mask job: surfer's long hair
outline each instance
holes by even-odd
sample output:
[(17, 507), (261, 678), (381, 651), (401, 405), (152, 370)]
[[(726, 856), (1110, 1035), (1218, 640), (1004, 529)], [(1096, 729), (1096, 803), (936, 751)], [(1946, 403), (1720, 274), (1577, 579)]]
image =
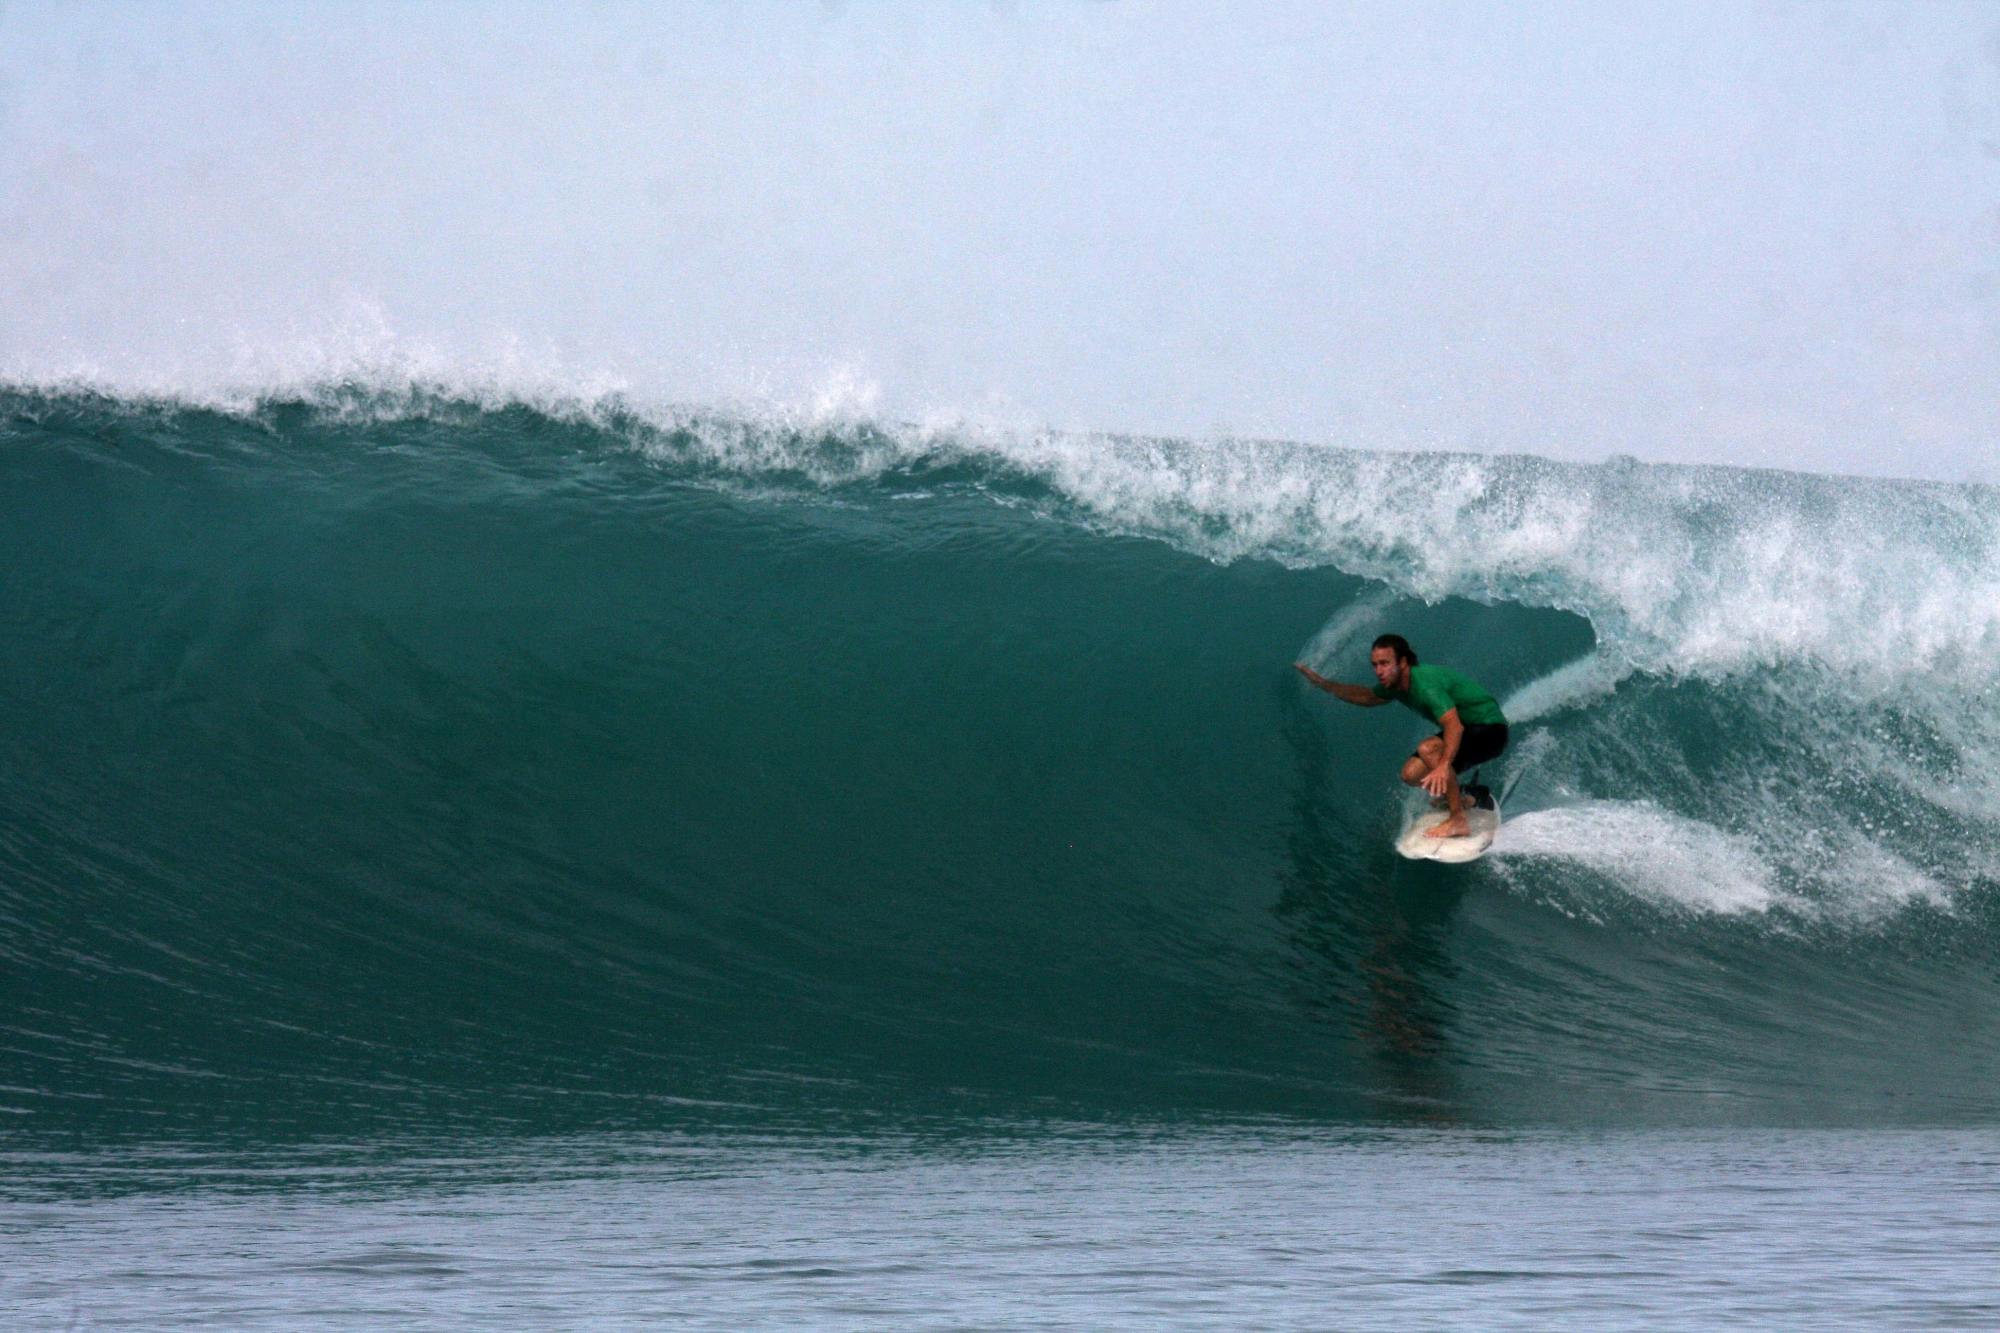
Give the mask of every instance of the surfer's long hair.
[(1410, 666), (1418, 665), (1418, 657), (1405, 638), (1396, 634), (1383, 634), (1376, 638), (1370, 649), (1389, 648), (1399, 660), (1406, 660)]

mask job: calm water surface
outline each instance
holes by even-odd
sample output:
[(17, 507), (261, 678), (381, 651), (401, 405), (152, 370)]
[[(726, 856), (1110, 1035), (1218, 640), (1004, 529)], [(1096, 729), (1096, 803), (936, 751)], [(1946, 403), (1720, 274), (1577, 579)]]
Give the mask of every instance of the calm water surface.
[(678, 1323), (700, 1327), (1337, 1327), (1451, 1325), (1973, 1327), (2000, 1321), (2000, 1135), (1990, 1131), (1772, 1131), (1519, 1134), (1460, 1132), (1035, 1132), (979, 1138), (814, 1141), (599, 1139), (447, 1155), (424, 1147), (321, 1149), (260, 1159), (166, 1152), (109, 1158), (14, 1155), (1, 1240), (9, 1319), (44, 1326), (483, 1326)]

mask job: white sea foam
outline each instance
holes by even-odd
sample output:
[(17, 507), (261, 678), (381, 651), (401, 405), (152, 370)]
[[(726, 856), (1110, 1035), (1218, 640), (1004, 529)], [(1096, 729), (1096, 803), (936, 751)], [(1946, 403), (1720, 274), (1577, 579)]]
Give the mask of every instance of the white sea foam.
[(1662, 906), (1699, 913), (1737, 914), (1765, 912), (1787, 898), (1775, 885), (1774, 871), (1750, 840), (1671, 812), (1651, 802), (1596, 800), (1507, 818), (1489, 856), (1501, 863), (1531, 859), (1555, 860), (1603, 876), (1627, 891)]
[(1823, 920), (1866, 921), (1918, 901), (1949, 909), (1953, 893), (1945, 882), (1886, 847), (1865, 828), (1822, 813), (1806, 818), (1794, 801), (1776, 799), (1751, 806), (1756, 823), (1748, 831), (1729, 831), (1647, 801), (1584, 800), (1509, 818), (1491, 854), (1505, 862), (1539, 859), (1575, 866), (1608, 879), (1625, 892), (1678, 910), (1727, 915), (1762, 913), (1777, 908)]
[(1021, 460), (1097, 514), (1221, 558), (1255, 555), (1336, 566), (1426, 601), (1455, 596), (1569, 610), (1590, 618), (1611, 666), (1673, 675), (1726, 676), (1773, 665), (1820, 664), (1863, 683), (1887, 684), (1914, 668), (1941, 675), (1985, 675), (2000, 649), (2000, 492), (1981, 488), (1615, 462), (1595, 467), (1525, 458), (1373, 454), (1280, 445), (1071, 441), (1020, 451)]
[(1592, 653), (1533, 680), (1517, 689), (1502, 702), (1502, 711), (1511, 724), (1520, 725), (1607, 696), (1633, 672), (1630, 666), (1603, 653)]
[(1953, 895), (1944, 883), (1868, 837), (1863, 830), (1837, 825), (1822, 836), (1823, 855), (1814, 870), (1830, 901), (1848, 916), (1865, 918), (1890, 912), (1918, 900), (1936, 907), (1949, 907)]

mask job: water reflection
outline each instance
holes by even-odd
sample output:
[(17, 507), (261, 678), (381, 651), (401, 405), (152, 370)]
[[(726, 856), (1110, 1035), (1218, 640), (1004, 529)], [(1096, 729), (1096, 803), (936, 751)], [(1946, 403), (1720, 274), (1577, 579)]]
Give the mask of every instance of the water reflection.
[(1295, 693), (1283, 730), (1296, 775), (1285, 878), (1274, 912), (1287, 925), (1295, 1001), (1308, 1013), (1352, 1037), (1372, 1114), (1389, 1121), (1451, 1124), (1467, 1119), (1450, 1033), (1454, 1012), (1451, 997), (1458, 970), (1451, 945), (1454, 922), (1464, 892), (1462, 875), (1450, 867), (1404, 861), (1389, 846), (1391, 792), (1354, 801), (1355, 784), (1336, 772), (1332, 749), (1317, 717)]

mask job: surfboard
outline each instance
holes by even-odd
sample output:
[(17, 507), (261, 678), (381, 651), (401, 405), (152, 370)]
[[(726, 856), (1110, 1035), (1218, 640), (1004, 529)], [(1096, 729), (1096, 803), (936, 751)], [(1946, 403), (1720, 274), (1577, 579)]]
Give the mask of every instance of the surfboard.
[(1426, 810), (1402, 832), (1395, 844), (1397, 852), (1407, 859), (1459, 863), (1474, 861), (1489, 851), (1501, 822), (1497, 800), (1489, 796), (1486, 804), (1466, 809), (1469, 834), (1453, 837), (1435, 838), (1427, 836), (1427, 831), (1448, 819), (1449, 812), (1445, 810)]

